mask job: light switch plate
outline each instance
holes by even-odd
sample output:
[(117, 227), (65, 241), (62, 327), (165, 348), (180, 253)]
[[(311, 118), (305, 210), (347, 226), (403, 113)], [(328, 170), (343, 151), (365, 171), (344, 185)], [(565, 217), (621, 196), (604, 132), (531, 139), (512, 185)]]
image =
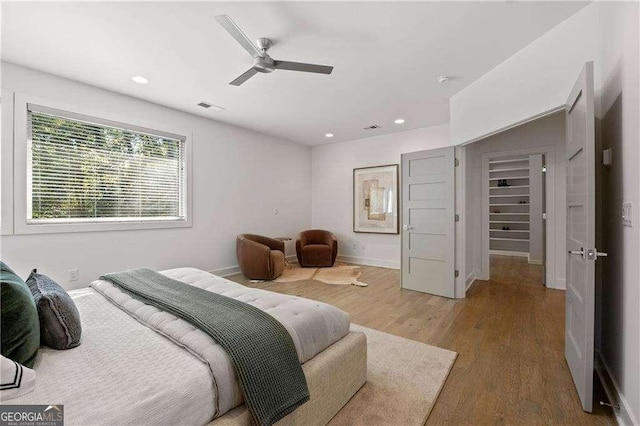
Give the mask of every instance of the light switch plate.
[(611, 166), (612, 164), (612, 150), (613, 149), (609, 148), (602, 151), (602, 165), (607, 166)]
[(633, 225), (633, 210), (632, 203), (628, 202), (627, 203), (623, 203), (622, 208), (622, 218), (623, 226), (632, 227)]

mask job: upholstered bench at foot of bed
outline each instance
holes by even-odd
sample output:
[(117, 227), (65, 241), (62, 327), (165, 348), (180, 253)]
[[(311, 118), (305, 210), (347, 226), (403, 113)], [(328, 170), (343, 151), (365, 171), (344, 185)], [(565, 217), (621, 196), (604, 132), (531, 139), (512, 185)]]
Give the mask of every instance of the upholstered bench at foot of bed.
[[(367, 376), (367, 349), (366, 336), (359, 332), (351, 332), (343, 338), (326, 349), (304, 364), (303, 367), (311, 397), (310, 401), (299, 407), (296, 411), (284, 418), (276, 424), (280, 426), (296, 425), (315, 426), (325, 426), (364, 384)], [(206, 426), (248, 426), (252, 424), (249, 412), (244, 404), (211, 422)]]

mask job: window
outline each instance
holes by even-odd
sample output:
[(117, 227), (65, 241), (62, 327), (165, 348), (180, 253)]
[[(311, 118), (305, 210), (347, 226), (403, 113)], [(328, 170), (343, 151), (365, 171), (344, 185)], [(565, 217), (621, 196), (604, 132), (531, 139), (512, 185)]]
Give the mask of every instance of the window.
[(35, 105), (27, 104), (27, 147), (26, 217), (28, 225), (79, 223), (166, 222), (187, 220), (186, 137), (151, 130)]

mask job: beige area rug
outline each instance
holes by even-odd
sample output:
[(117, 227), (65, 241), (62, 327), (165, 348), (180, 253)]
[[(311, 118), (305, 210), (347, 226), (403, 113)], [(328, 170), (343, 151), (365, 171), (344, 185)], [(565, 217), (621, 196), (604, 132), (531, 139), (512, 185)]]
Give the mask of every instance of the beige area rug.
[(368, 362), (367, 382), (329, 423), (333, 426), (350, 425), (422, 425), (426, 420), (447, 378), (457, 356), (455, 352), (432, 346), (352, 324), (351, 330), (364, 332), (367, 336)]
[(363, 273), (357, 265), (347, 265), (342, 263), (336, 262), (333, 267), (318, 268), (308, 267), (303, 268), (296, 264), (290, 264), (286, 266), (282, 274), (273, 281), (278, 282), (291, 282), (307, 280), (314, 280), (329, 284), (342, 285), (354, 285), (364, 287), (369, 285), (357, 280)]

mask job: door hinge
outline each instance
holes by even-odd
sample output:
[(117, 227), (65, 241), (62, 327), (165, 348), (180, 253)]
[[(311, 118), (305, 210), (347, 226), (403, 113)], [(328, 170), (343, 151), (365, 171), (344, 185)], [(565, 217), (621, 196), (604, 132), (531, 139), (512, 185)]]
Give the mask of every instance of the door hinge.
[(455, 166), (459, 166), (459, 159), (457, 158), (454, 159), (454, 164)]
[(610, 403), (602, 401), (600, 401), (600, 405), (603, 406), (605, 406), (613, 408), (616, 410), (620, 410), (620, 405), (616, 403)]
[(460, 217), (459, 214), (455, 214), (454, 216), (455, 220), (455, 222), (459, 222), (460, 221)]
[(458, 278), (459, 276), (459, 270), (455, 270), (454, 275), (455, 278)]

